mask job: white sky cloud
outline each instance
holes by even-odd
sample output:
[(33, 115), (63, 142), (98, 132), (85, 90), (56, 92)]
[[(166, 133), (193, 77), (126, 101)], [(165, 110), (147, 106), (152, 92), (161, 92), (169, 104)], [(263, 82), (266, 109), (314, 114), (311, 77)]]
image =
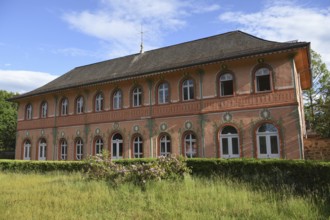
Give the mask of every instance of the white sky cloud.
[(13, 92), (24, 93), (35, 89), (49, 82), (57, 77), (48, 73), (40, 72), (29, 71), (19, 70), (1, 70), (0, 68), (0, 90), (4, 90)]
[(106, 58), (111, 58), (139, 52), (141, 25), (143, 25), (144, 39), (144, 49), (148, 50), (159, 47), (162, 43), (162, 37), (170, 32), (181, 28), (186, 25), (185, 17), (195, 13), (204, 13), (217, 10), (221, 7), (215, 4), (209, 5), (203, 5), (199, 2), (172, 0), (162, 1), (164, 0), (101, 0), (102, 8), (95, 11), (91, 11), (87, 10), (78, 12), (71, 12), (63, 15), (63, 19), (70, 24), (72, 28), (86, 34), (100, 39), (107, 43), (106, 47), (107, 51), (111, 51)]
[(249, 33), (269, 40), (280, 41), (284, 41), (295, 40), (311, 42), (311, 48), (321, 54), (323, 60), (327, 65), (330, 68), (330, 19), (330, 7), (322, 9), (300, 6), (298, 1), (297, 3), (280, 1), (279, 3), (268, 3), (261, 11), (253, 13), (246, 13), (237, 11), (227, 12), (218, 16), (221, 21), (229, 22), (238, 24), (240, 29)]

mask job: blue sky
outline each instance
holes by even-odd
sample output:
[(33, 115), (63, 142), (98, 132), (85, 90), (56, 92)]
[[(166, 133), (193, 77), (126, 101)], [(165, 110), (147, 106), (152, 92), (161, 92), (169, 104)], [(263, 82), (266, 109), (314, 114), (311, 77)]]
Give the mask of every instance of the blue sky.
[(233, 0), (229, 1), (221, 0), (115, 0), (58, 0), (54, 1), (36, 0), (0, 0), (0, 89), (18, 92), (27, 92), (40, 86), (78, 66), (84, 65), (139, 52), (141, 24), (143, 25), (145, 50), (153, 49), (236, 30), (240, 30), (265, 39), (283, 42), (293, 40), (306, 41), (311, 42), (312, 48), (322, 55), (323, 59), (330, 68), (330, 0), (293, 0), (281, 1)]

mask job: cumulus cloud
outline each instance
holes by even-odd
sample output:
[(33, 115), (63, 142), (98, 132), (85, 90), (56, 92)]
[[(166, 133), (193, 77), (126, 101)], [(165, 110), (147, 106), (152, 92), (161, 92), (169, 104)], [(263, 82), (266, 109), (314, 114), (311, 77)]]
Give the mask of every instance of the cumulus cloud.
[(276, 3), (268, 3), (261, 11), (252, 13), (246, 13), (238, 11), (233, 11), (224, 13), (219, 16), (220, 21), (234, 23), (240, 26), (239, 29), (269, 40), (282, 41), (298, 40), (311, 42), (311, 48), (322, 55), (322, 58), (330, 69), (330, 43), (330, 32), (329, 28), (330, 20), (330, 7), (322, 9), (299, 5), (299, 2), (281, 1)]
[(84, 11), (65, 13), (62, 18), (74, 29), (86, 34), (102, 40), (106, 46), (107, 51), (111, 51), (106, 55), (110, 58), (139, 52), (140, 46), (140, 39), (141, 25), (143, 25), (144, 39), (144, 48), (148, 50), (159, 47), (162, 43), (162, 37), (171, 32), (180, 29), (186, 25), (186, 17), (192, 14), (203, 13), (217, 10), (220, 8), (217, 4), (205, 5), (197, 1), (167, 0), (168, 1), (158, 0), (101, 0), (101, 8), (94, 11), (86, 10)]
[(0, 68), (0, 90), (4, 90), (13, 92), (24, 93), (35, 89), (49, 82), (57, 77), (57, 76), (42, 72), (27, 71), (21, 70), (1, 70)]

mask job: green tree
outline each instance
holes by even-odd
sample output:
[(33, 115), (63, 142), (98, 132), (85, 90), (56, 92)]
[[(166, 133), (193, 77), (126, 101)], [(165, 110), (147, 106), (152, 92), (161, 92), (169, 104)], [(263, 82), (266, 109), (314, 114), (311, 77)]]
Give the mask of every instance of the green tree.
[(319, 54), (312, 50), (311, 53), (311, 65), (313, 81), (313, 85), (312, 88), (304, 92), (305, 106), (305, 116), (311, 130), (324, 137), (330, 137), (330, 80), (330, 73), (326, 65)]
[(0, 90), (0, 149), (6, 148), (10, 148), (14, 149), (15, 147), (16, 136), (17, 114), (17, 104), (15, 103), (10, 102), (6, 101), (7, 99), (12, 97), (16, 95), (15, 93), (9, 92), (2, 90)]

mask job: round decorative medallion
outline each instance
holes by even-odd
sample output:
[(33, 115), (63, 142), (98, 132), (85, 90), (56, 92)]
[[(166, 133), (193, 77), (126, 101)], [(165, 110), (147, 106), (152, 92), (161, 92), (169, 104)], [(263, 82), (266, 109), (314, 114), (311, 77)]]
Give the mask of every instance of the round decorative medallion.
[(100, 129), (98, 128), (97, 127), (95, 133), (98, 134), (100, 133)]
[(166, 123), (162, 123), (160, 126), (160, 130), (165, 131), (167, 128), (167, 124)]
[(224, 122), (228, 122), (232, 120), (232, 115), (228, 112), (226, 112), (223, 116), (223, 120)]
[(61, 133), (61, 137), (64, 137), (64, 132), (62, 131)]
[(133, 127), (133, 131), (138, 132), (139, 130), (139, 126), (138, 125), (134, 125)]
[(76, 134), (78, 135), (76, 136), (80, 136), (80, 130), (77, 130)]
[(188, 122), (185, 122), (185, 128), (188, 130), (192, 128), (192, 123), (190, 121), (186, 121)]
[(113, 125), (113, 129), (118, 129), (119, 127), (119, 125), (116, 121)]
[(270, 117), (270, 111), (267, 109), (263, 109), (260, 113), (261, 118), (265, 119), (269, 119)]

